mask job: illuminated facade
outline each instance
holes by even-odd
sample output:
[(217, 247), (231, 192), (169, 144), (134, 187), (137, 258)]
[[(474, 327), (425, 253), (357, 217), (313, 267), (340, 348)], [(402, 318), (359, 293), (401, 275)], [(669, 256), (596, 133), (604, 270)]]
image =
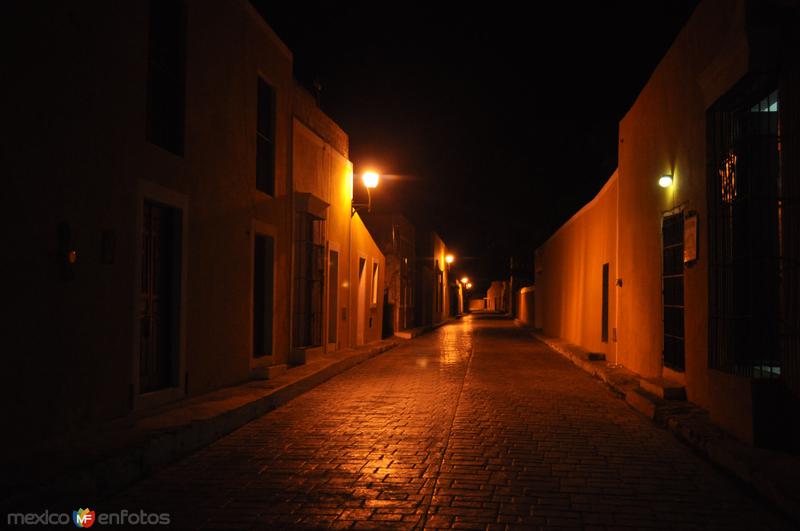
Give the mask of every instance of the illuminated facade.
[(486, 309), (491, 311), (502, 312), (506, 312), (510, 311), (510, 294), (509, 283), (506, 281), (492, 281), (486, 295)]
[[(779, 2), (761, 2), (705, 0), (697, 8), (620, 124), (618, 169), (596, 196), (536, 251), (536, 323), (546, 334), (561, 337), (621, 364), (647, 378), (683, 384), (689, 400), (709, 410), (712, 420), (743, 440), (758, 445), (796, 450), (800, 447), (800, 340), (800, 276), (798, 265), (800, 258), (800, 177), (798, 173), (800, 106), (797, 47), (797, 11)], [(657, 183), (662, 175), (673, 176), (672, 184), (664, 188)]]
[(295, 194), (295, 217), (306, 220), (306, 225), (297, 222), (295, 235), (294, 322), (294, 361), (302, 362), (308, 354), (322, 353), (365, 344), (380, 339), (383, 314), (383, 288), (386, 262), (382, 253), (363, 223), (359, 214), (352, 209), (353, 185), (353, 165), (348, 159), (348, 136), (316, 106), (312, 95), (295, 85), (293, 100), (293, 149), (292, 172)]
[(451, 264), (446, 263), (448, 251), (444, 241), (437, 233), (430, 231), (418, 231), (416, 237), (417, 272), (416, 277), (418, 300), (416, 308), (416, 321), (419, 326), (428, 326), (438, 324), (453, 316), (450, 300), (453, 294), (449, 284), (452, 280), (450, 273)]
[(375, 238), (386, 259), (386, 273), (384, 287), (386, 294), (386, 309), (391, 313), (385, 317), (389, 320), (384, 328), (384, 336), (392, 335), (396, 332), (417, 327), (414, 310), (418, 298), (415, 292), (417, 268), (415, 237), (416, 231), (413, 224), (404, 216), (397, 214), (385, 214), (373, 212), (364, 215), (364, 220), (370, 232)]
[(45, 16), (32, 6), (19, 23), (31, 23), (44, 51), (36, 68), (19, 68), (7, 86), (13, 100), (37, 104), (12, 106), (4, 119), (20, 133), (8, 142), (7, 174), (12, 176), (7, 212), (17, 220), (15, 238), (5, 243), (14, 280), (8, 292), (16, 317), (3, 351), (12, 352), (6, 368), (15, 377), (2, 387), (9, 407), (6, 419), (19, 433), (8, 443), (23, 446), (57, 432), (64, 433), (255, 378), (271, 377), (317, 348), (326, 351), (378, 340), (382, 313), (377, 292), (384, 258), (350, 207), (352, 188), (346, 136), (297, 89), (292, 78), (293, 55), (246, 0), (221, 3), (162, 1), (53, 5)]

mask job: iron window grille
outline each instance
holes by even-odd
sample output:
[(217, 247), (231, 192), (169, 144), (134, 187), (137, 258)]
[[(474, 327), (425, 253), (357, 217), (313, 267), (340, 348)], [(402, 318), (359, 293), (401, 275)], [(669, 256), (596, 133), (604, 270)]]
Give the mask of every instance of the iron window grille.
[(665, 215), (662, 222), (662, 243), (663, 247), (662, 284), (664, 331), (663, 344), (663, 362), (665, 366), (675, 370), (681, 371), (685, 370), (685, 320), (683, 250), (684, 217), (682, 210), (671, 214)]
[[(794, 131), (790, 139), (785, 136), (780, 94), (773, 84), (765, 88), (763, 84), (749, 78), (712, 108), (708, 115), (709, 151), (708, 183), (710, 247), (709, 320), (709, 367), (742, 376), (771, 379), (789, 377), (798, 390), (800, 350), (798, 346), (798, 258), (798, 187), (796, 170), (792, 175), (785, 173), (782, 162), (797, 160), (797, 137)], [(799, 123), (795, 115), (792, 123)]]
[(297, 212), (296, 217), (295, 268), (294, 285), (295, 289), (294, 322), (294, 347), (322, 346), (323, 337), (325, 253), (323, 220), (317, 219), (305, 212)]

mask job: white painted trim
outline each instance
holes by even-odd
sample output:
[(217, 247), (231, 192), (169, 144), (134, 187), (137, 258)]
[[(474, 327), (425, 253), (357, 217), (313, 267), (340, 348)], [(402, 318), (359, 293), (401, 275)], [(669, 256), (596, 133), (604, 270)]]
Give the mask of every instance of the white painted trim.
[(378, 281), (381, 271), (380, 260), (372, 256), (371, 261), (370, 281), (369, 298), (369, 305), (370, 309), (377, 308), (382, 301), (379, 296), (380, 286), (378, 285)]
[[(357, 254), (358, 260), (356, 263), (356, 278), (357, 282), (356, 291), (356, 306), (355, 310), (356, 318), (356, 329), (354, 346), (359, 346), (366, 343), (367, 330), (366, 319), (369, 313), (369, 300), (365, 297), (368, 297), (367, 275), (370, 262), (368, 255), (359, 251)], [(361, 259), (364, 259), (364, 271), (363, 275), (364, 287), (364, 293), (361, 292), (361, 283), (362, 279), (359, 273), (360, 268), (358, 267)], [(362, 294), (363, 296), (363, 314), (359, 311), (361, 307)], [(359, 328), (362, 330), (359, 338)]]

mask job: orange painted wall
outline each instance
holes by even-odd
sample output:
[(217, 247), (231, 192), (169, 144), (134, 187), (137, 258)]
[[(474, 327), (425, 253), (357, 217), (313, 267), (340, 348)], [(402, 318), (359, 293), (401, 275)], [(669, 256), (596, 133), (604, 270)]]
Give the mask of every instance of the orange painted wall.
[[(705, 0), (698, 6), (619, 125), (619, 168), (598, 195), (537, 250), (536, 275), (536, 323), (547, 335), (558, 336), (592, 351), (600, 351), (646, 378), (663, 376), (662, 255), (661, 227), (663, 216), (672, 211), (697, 212), (699, 217), (699, 261), (685, 269), (685, 373), (675, 376), (684, 380), (689, 400), (712, 410), (712, 416), (724, 417), (720, 407), (730, 412), (748, 408), (733, 395), (715, 404), (710, 388), (708, 362), (708, 243), (706, 193), (706, 110), (753, 67), (747, 37), (744, 1)], [(600, 342), (601, 275), (603, 262), (610, 263), (609, 344)], [(658, 187), (658, 178), (666, 173), (674, 176), (674, 185), (666, 189)], [(612, 285), (617, 277), (623, 282), (621, 288)], [(613, 342), (615, 321), (618, 343)], [(733, 432), (742, 431), (728, 423)]]
[(524, 325), (531, 327), (535, 327), (535, 288), (532, 286), (528, 286), (523, 288), (516, 293), (518, 311), (517, 320)]
[[(590, 351), (605, 353), (611, 361), (614, 353), (613, 333), (615, 309), (615, 293), (612, 282), (615, 277), (617, 176), (615, 172), (595, 198), (558, 230), (536, 253), (536, 294), (535, 298), (537, 327), (541, 327), (545, 334), (565, 339)], [(604, 263), (609, 263), (609, 341), (605, 344), (601, 339), (602, 291), (602, 268)]]
[[(699, 5), (620, 124), (619, 144), (620, 214), (620, 275), (623, 280), (619, 329), (620, 360), (629, 368), (646, 376), (662, 375), (663, 321), (661, 306), (661, 226), (663, 215), (673, 209), (698, 212), (699, 258), (695, 265), (684, 269), (686, 387), (689, 400), (704, 406), (710, 403), (708, 375), (708, 247), (706, 178), (706, 110), (747, 72), (749, 60), (744, 3), (707, 0)], [(658, 176), (672, 174), (675, 182), (671, 188), (663, 189), (657, 185)]]

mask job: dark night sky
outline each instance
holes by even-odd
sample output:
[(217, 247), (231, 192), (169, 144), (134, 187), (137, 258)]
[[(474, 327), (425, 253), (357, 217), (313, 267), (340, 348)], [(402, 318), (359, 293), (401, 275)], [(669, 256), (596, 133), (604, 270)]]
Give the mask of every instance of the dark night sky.
[(437, 230), (460, 259), (456, 268), (484, 281), (507, 277), (509, 254), (531, 257), (533, 249), (597, 192), (616, 167), (617, 125), (694, 8), (697, 0), (614, 1), (587, 3), (499, 3), (465, 9), (466, 3), (434, 5), (330, 2), (319, 4), (252, 0), (256, 8), (294, 53), (296, 78), (309, 87), (316, 77), (322, 84), (321, 106), (350, 136), (350, 157), (358, 171), (371, 164), (386, 173), (406, 176), (390, 184), (384, 179), (375, 194), (375, 210), (399, 210)]

